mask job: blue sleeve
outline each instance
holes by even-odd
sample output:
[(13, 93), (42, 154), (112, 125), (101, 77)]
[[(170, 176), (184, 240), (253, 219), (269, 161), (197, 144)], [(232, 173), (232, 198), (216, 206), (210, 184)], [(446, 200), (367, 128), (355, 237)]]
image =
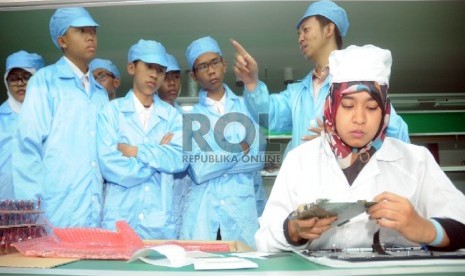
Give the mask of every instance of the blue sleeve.
[(188, 171), (193, 181), (197, 184), (201, 184), (215, 178), (221, 177), (228, 174), (247, 173), (256, 171), (261, 169), (264, 165), (257, 162), (245, 162), (241, 160), (245, 156), (242, 152), (238, 154), (233, 154), (224, 152), (220, 153), (215, 152), (215, 153), (209, 152), (211, 153), (199, 153), (190, 155), (189, 158), (191, 162)]
[(173, 133), (173, 136), (169, 144), (163, 144), (163, 145), (155, 143), (145, 144), (138, 144), (138, 150), (137, 159), (160, 172), (169, 173), (171, 174), (183, 171), (187, 168), (188, 163), (184, 161), (182, 146), (182, 116), (178, 111), (174, 110), (170, 114), (169, 129), (168, 133)]
[(249, 132), (255, 131), (255, 139), (252, 141), (248, 141), (250, 149), (247, 155), (243, 155), (238, 161), (236, 165), (231, 168), (228, 173), (235, 173), (254, 172), (259, 171), (263, 168), (265, 157), (264, 152), (266, 148), (266, 140), (262, 134), (262, 129), (260, 129), (258, 125), (254, 124), (254, 129), (250, 129)]
[(49, 93), (45, 78), (42, 75), (36, 74), (29, 80), (27, 88), (27, 96), (24, 101), (18, 121), (18, 127), (13, 140), (12, 160), (13, 166), (13, 185), (16, 199), (32, 199), (41, 195), (42, 191), (42, 185), (45, 179), (43, 164), (42, 159), (46, 142), (51, 128), (53, 112), (52, 107), (53, 106), (48, 97)]
[[(228, 173), (232, 174), (239, 173), (247, 173), (260, 171), (263, 167), (264, 163), (259, 161), (256, 161), (252, 158), (257, 158), (258, 157), (256, 155), (250, 155), (250, 152), (249, 154), (240, 159), (238, 163), (227, 172)], [(258, 156), (259, 159), (255, 159), (258, 160), (264, 160), (259, 157)]]
[[(201, 184), (215, 178), (220, 177), (226, 174), (247, 173), (259, 170), (263, 167), (263, 149), (259, 146), (260, 140), (256, 134), (254, 137), (254, 141), (247, 141), (247, 137), (242, 139), (250, 145), (250, 151), (246, 156), (238, 144), (231, 145), (231, 148), (222, 148), (215, 141), (213, 132), (209, 132), (205, 137), (205, 140), (210, 149), (201, 148), (192, 136), (192, 150), (188, 157), (190, 165), (189, 168), (189, 173), (196, 184)], [(253, 125), (256, 127), (251, 131), (259, 132), (258, 125)]]
[(252, 115), (260, 118), (259, 123), (262, 126), (274, 132), (288, 132), (292, 130), (292, 113), (290, 99), (290, 88), (288, 85), (287, 89), (279, 93), (270, 95), (267, 87), (263, 82), (259, 82), (256, 89), (253, 91), (244, 90), (244, 97), (247, 108)]
[(386, 135), (390, 137), (396, 138), (403, 141), (407, 143), (410, 143), (409, 133), (408, 130), (408, 126), (402, 118), (396, 112), (391, 103), (391, 112), (389, 120), (389, 124), (387, 130)]
[(201, 184), (215, 178), (223, 176), (225, 174), (235, 166), (238, 161), (243, 156), (243, 152), (233, 153), (218, 149), (214, 151), (203, 151), (194, 143), (192, 152), (189, 152), (188, 159), (189, 165), (188, 171), (193, 181), (198, 184)]
[(105, 106), (105, 108), (98, 114), (97, 127), (97, 147), (99, 163), (103, 177), (109, 182), (126, 187), (132, 187), (148, 181), (155, 172), (155, 169), (148, 166), (134, 157), (126, 157), (118, 150), (119, 136), (118, 112), (114, 108), (111, 102)]

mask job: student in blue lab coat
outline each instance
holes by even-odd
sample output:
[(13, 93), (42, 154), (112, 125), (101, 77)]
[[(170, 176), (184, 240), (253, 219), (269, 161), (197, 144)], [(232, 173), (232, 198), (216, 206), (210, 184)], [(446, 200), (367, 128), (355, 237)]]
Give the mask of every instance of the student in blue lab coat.
[(6, 68), (4, 76), (4, 82), (7, 90), (8, 98), (0, 107), (0, 198), (14, 198), (12, 175), (12, 151), (13, 135), (16, 130), (18, 117), (26, 94), (26, 86), (31, 76), (38, 70), (44, 66), (44, 61), (40, 55), (21, 50), (8, 56), (6, 60)]
[(104, 200), (102, 227), (115, 230), (115, 222), (119, 220), (126, 220), (143, 239), (176, 239), (175, 223), (173, 215), (173, 174), (185, 170), (186, 166), (182, 159), (182, 117), (180, 113), (158, 97), (155, 93), (164, 81), (167, 61), (165, 48), (159, 42), (148, 40), (140, 40), (129, 49), (127, 71), (133, 78), (133, 87), (124, 97), (112, 101), (104, 107), (98, 118), (97, 142), (100, 167), (107, 183)]
[(104, 87), (108, 94), (110, 100), (115, 99), (116, 97), (116, 89), (120, 86), (121, 82), (120, 72), (119, 71), (115, 64), (113, 64), (110, 60), (98, 58), (95, 58), (90, 62), (89, 67), (95, 79), (98, 83)]
[(13, 176), (15, 196), (20, 199), (32, 199), (39, 196), (46, 216), (53, 226), (60, 227), (82, 226), (89, 227), (96, 227), (100, 225), (102, 205), (101, 201), (103, 180), (98, 163), (95, 138), (97, 113), (108, 100), (107, 92), (89, 76), (88, 64), (94, 58), (97, 47), (97, 29), (98, 25), (85, 8), (63, 8), (55, 11), (50, 20), (50, 31), (53, 44), (65, 55), (54, 64), (43, 68), (30, 79), (27, 88), (27, 95), (20, 115), (13, 148)]
[[(171, 105), (182, 114), (184, 111), (180, 105), (176, 101), (182, 86), (181, 69), (175, 57), (171, 54), (167, 54), (167, 67), (164, 81), (163, 82), (158, 90), (158, 95), (160, 99), (170, 104)], [(173, 209), (176, 226), (177, 237), (179, 237), (182, 221), (183, 212), (185, 200), (192, 182), (187, 170), (174, 174)], [(186, 168), (188, 164), (186, 161)]]
[(165, 78), (163, 82), (158, 90), (158, 95), (160, 99), (168, 103), (178, 110), (181, 113), (183, 113), (183, 108), (175, 101), (178, 97), (182, 87), (181, 69), (175, 57), (171, 54), (167, 54), (167, 61), (168, 63), (166, 71)]
[[(232, 42), (237, 52), (235, 69), (236, 77), (244, 82), (244, 97), (247, 104), (253, 114), (269, 114), (269, 119), (267, 125), (268, 129), (274, 132), (292, 132), (292, 139), (287, 149), (289, 151), (304, 142), (314, 139), (321, 132), (324, 101), (329, 92), (330, 82), (328, 63), (329, 54), (334, 50), (342, 49), (342, 38), (346, 36), (349, 26), (349, 22), (345, 10), (330, 0), (322, 0), (313, 3), (309, 6), (304, 15), (297, 23), (296, 27), (298, 31), (298, 41), (301, 51), (305, 58), (314, 64), (315, 68), (303, 79), (295, 83), (289, 84), (283, 92), (270, 95), (267, 86), (258, 80), (258, 66), (253, 57), (236, 41)], [(392, 109), (391, 118), (387, 132), (388, 136), (397, 138), (409, 143), (408, 128), (405, 122)]]
[(242, 98), (235, 95), (223, 81), (227, 66), (217, 42), (212, 37), (202, 37), (189, 45), (186, 51), (186, 56), (189, 67), (192, 71), (191, 76), (196, 82), (200, 84), (199, 101), (188, 115), (184, 114), (184, 137), (192, 137), (184, 148), (190, 163), (189, 172), (195, 184), (191, 185), (183, 218), (181, 238), (199, 240), (239, 240), (254, 248), (254, 234), (258, 228), (254, 183), (254, 175), (262, 169), (264, 141), (260, 139), (260, 131), (255, 119), (250, 115)]

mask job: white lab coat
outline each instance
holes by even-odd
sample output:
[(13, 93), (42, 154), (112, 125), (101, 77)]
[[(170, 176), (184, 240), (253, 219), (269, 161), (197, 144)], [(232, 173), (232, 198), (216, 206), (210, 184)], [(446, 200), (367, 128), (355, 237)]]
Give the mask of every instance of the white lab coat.
[[(351, 186), (338, 165), (335, 157), (326, 140), (320, 137), (302, 145), (291, 151), (285, 159), (274, 185), (271, 194), (260, 221), (260, 227), (255, 236), (258, 251), (267, 251), (290, 250), (294, 248), (286, 241), (283, 232), (283, 223), (287, 216), (301, 204), (313, 202), (318, 199), (328, 199), (333, 202), (353, 202), (359, 200), (371, 200), (377, 195), (385, 191), (391, 192), (407, 198), (421, 215), (425, 217), (451, 218), (465, 224), (465, 197), (451, 182), (438, 165), (431, 154), (426, 148), (405, 143), (393, 138), (386, 137), (380, 150), (376, 152), (360, 173)], [(374, 221), (370, 221), (367, 214), (363, 213), (340, 227), (335, 226), (326, 232), (318, 239), (311, 242), (309, 248), (370, 248), (373, 240), (373, 234), (380, 228)], [(397, 231), (384, 228), (380, 232), (380, 241), (385, 244), (408, 245), (413, 245), (401, 236)]]

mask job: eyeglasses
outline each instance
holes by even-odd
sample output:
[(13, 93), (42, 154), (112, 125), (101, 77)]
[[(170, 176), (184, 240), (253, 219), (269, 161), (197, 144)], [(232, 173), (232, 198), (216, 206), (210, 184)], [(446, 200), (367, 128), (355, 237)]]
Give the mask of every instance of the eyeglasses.
[(19, 85), (19, 81), (21, 80), (23, 84), (27, 84), (32, 75), (33, 74), (29, 74), (17, 75), (14, 74), (7, 77), (7, 80), (9, 84), (15, 86)]
[(100, 83), (104, 81), (109, 77), (113, 78), (114, 80), (115, 76), (113, 74), (104, 72), (99, 73), (97, 76), (94, 76), (96, 81)]
[(213, 69), (215, 69), (219, 67), (219, 66), (223, 64), (223, 59), (220, 57), (213, 59), (210, 62), (206, 63), (202, 63), (198, 65), (198, 66), (194, 68), (194, 71), (199, 72), (206, 72), (210, 66)]

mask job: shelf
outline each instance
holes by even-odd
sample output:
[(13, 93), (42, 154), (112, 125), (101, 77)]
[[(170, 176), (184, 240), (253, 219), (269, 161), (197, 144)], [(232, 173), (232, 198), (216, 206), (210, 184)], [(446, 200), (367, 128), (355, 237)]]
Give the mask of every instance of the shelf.
[(293, 137), (290, 135), (282, 134), (284, 135), (269, 135), (267, 138), (267, 139), (272, 140), (289, 140)]
[[(455, 166), (441, 166), (441, 169), (445, 172), (465, 172), (465, 165), (459, 165)], [(270, 172), (263, 170), (261, 172), (262, 177), (275, 177), (278, 175), (279, 171), (280, 170), (277, 170)]]
[(452, 110), (465, 110), (465, 93), (461, 93), (390, 93), (389, 96), (392, 104), (398, 113), (405, 111), (423, 111)]
[(465, 165), (461, 165), (457, 166), (441, 166), (441, 169), (445, 172), (465, 172)]
[(265, 170), (262, 170), (261, 173), (262, 177), (276, 177), (278, 174), (279, 170), (274, 170), (276, 171), (269, 172)]

